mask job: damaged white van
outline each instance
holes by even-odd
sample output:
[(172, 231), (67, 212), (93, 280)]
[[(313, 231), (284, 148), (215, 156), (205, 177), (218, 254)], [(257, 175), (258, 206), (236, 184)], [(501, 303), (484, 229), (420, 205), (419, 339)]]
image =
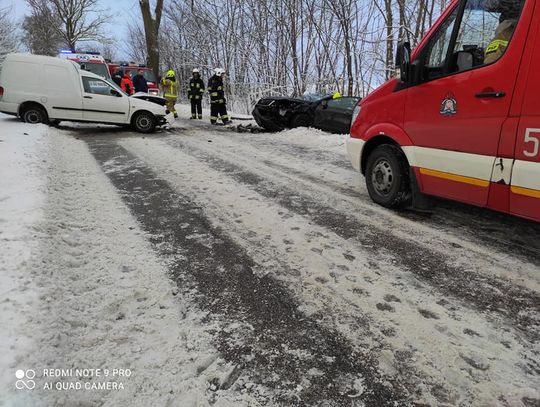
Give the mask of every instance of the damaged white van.
[(44, 123), (64, 121), (74, 121), (123, 125), (127, 125), (140, 132), (145, 133), (153, 132), (155, 128), (167, 124), (170, 119), (165, 106), (126, 95), (114, 83), (106, 81), (98, 75), (80, 69), (76, 63), (52, 57), (23, 54), (8, 54), (2, 66), (0, 73), (0, 112), (19, 116), (26, 123)]

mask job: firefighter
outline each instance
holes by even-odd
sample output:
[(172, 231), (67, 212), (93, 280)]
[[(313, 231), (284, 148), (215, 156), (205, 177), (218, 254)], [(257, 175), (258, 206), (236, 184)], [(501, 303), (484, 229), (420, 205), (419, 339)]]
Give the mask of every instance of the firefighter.
[(124, 74), (122, 70), (118, 69), (113, 72), (112, 80), (120, 87), (121, 87), (122, 78)]
[(200, 76), (200, 71), (196, 67), (192, 72), (192, 77), (189, 82), (188, 97), (191, 103), (191, 119), (202, 119), (202, 96), (204, 92), (205, 88), (204, 82)]
[(223, 78), (225, 71), (221, 68), (216, 68), (214, 71), (214, 75), (209, 79), (208, 86), (208, 91), (210, 95), (211, 110), (210, 115), (211, 124), (217, 124), (219, 117), (223, 122), (223, 124), (229, 124), (231, 121), (226, 109), (226, 102), (223, 85)]
[(495, 31), (495, 35), (493, 39), (485, 50), (484, 64), (489, 64), (495, 62), (502, 57), (508, 46), (514, 31), (515, 30), (520, 13), (520, 2), (513, 0), (497, 0), (488, 11), (500, 12), (499, 24)]
[(121, 83), (121, 89), (128, 95), (133, 95), (134, 91), (133, 83), (129, 72), (125, 72), (122, 78)]
[(174, 118), (179, 118), (175, 108), (175, 105), (177, 101), (177, 84), (174, 70), (168, 70), (166, 76), (166, 77), (162, 79), (161, 83), (163, 90), (163, 95), (167, 101), (166, 105), (168, 110), (174, 114)]

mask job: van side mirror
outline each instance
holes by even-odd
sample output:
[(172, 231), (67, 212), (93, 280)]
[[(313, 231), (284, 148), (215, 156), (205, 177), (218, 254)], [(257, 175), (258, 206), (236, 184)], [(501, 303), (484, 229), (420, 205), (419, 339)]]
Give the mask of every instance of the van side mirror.
[(398, 70), (398, 76), (401, 81), (406, 83), (410, 81), (411, 67), (411, 47), (409, 42), (399, 42), (396, 53), (396, 67)]

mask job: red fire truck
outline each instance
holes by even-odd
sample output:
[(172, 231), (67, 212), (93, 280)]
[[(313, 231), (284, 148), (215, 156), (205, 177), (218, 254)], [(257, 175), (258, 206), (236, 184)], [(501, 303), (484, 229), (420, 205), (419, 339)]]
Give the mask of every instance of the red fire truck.
[(403, 43), (397, 48), (399, 77), (388, 81), (360, 102), (356, 109), (347, 148), (353, 167), (364, 174), (369, 194), (374, 201), (386, 207), (393, 207), (406, 203), (421, 204), (427, 194), (490, 208), (540, 222), (540, 81), (537, 76), (540, 65), (540, 2), (536, 0), (454, 0), (412, 53), (409, 44)]
[(148, 93), (154, 95), (158, 95), (159, 93), (158, 84), (156, 78), (152, 69), (143, 65), (139, 65), (131, 63), (108, 63), (109, 71), (111, 77), (115, 71), (119, 69), (125, 72), (123, 73), (129, 72), (132, 77), (136, 75), (138, 70), (142, 70), (144, 76), (147, 81), (148, 87)]

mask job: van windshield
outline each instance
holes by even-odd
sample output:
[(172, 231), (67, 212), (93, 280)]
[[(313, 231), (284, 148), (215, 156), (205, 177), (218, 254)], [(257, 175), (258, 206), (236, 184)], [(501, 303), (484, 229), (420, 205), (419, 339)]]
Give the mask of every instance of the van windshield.
[(119, 91), (125, 93), (112, 79), (106, 78), (105, 77), (105, 81), (114, 88)]

